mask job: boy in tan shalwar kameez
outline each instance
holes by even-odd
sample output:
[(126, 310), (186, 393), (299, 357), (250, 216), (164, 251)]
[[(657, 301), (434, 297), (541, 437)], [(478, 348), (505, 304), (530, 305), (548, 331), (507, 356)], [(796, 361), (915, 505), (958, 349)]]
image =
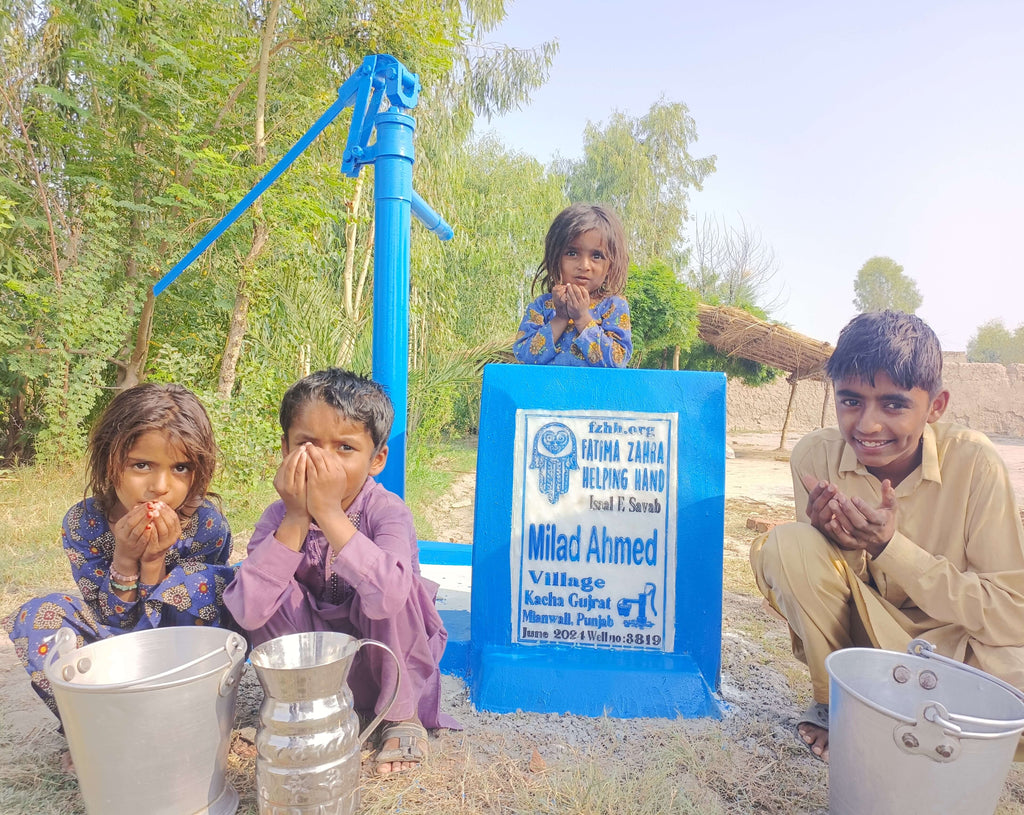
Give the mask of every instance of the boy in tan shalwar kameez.
[(797, 723), (798, 735), (817, 757), (828, 761), (828, 676), (823, 662), (830, 652), (855, 645), (904, 652), (910, 640), (920, 637), (932, 642), (938, 653), (971, 664), (1024, 690), (1024, 533), (1007, 468), (985, 435), (939, 420), (949, 403), (949, 393), (942, 388), (940, 344), (931, 329), (916, 316), (889, 311), (859, 315), (844, 328), (826, 370), (834, 385), (838, 426), (809, 433), (795, 445), (791, 458), (798, 522), (777, 526), (752, 544), (751, 563), (761, 592), (789, 623), (795, 655), (809, 666), (814, 702)]

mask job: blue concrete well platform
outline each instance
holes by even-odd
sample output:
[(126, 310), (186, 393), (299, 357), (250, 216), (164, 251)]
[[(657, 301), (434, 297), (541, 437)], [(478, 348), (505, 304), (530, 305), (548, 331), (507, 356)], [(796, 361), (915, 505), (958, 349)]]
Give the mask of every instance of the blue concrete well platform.
[(436, 605), (448, 634), (448, 642), (440, 665), (442, 673), (469, 679), (471, 629), (470, 624), (470, 603), (472, 548), (471, 544), (430, 541), (419, 541), (419, 556), (423, 575), (439, 584)]
[[(590, 654), (585, 664), (571, 659), (571, 648), (563, 655), (556, 650), (545, 653), (493, 648), (476, 660), (480, 677), (474, 680), (486, 698), (500, 700), (487, 709), (504, 714), (522, 709), (570, 712), (585, 716), (638, 717), (720, 717), (721, 703), (704, 680), (692, 659), (688, 655), (606, 652)], [(424, 575), (440, 583), (437, 605), (449, 636), (440, 671), (469, 681), (474, 656), (471, 641), (470, 592), (466, 590), (472, 558), (472, 545), (420, 540), (420, 559)], [(503, 698), (521, 699), (526, 696), (526, 707), (500, 704)], [(645, 691), (642, 703), (637, 702), (636, 688), (642, 683)], [(581, 698), (579, 688), (601, 689)]]
[[(623, 717), (720, 716), (721, 606), (725, 452), (725, 376), (715, 373), (488, 365), (484, 370), (473, 545), (421, 543), (424, 574), (442, 584), (437, 604), (450, 635), (441, 670), (466, 679), (472, 701), (479, 709), (497, 712), (528, 711)], [(464, 571), (451, 585), (450, 570)]]

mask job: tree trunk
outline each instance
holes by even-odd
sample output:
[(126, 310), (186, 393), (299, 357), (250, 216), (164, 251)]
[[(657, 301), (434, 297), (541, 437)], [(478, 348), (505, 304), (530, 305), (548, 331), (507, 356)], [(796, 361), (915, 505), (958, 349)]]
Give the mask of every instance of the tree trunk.
[(244, 271), (239, 279), (234, 307), (222, 357), (219, 375), (217, 393), (223, 399), (229, 399), (233, 389), (242, 345), (247, 328), (247, 318), (250, 301), (247, 291)]
[(374, 232), (375, 222), (371, 221), (367, 237), (367, 242), (366, 251), (356, 288), (356, 294), (354, 306), (354, 318), (358, 316), (361, 310), (363, 297), (365, 293), (368, 274), (373, 257), (374, 243)]
[(791, 383), (791, 390), (782, 429), (778, 450), (784, 450), (787, 432), (795, 400), (796, 391), (797, 391), (798, 380), (792, 378)]
[[(219, 396), (224, 399), (230, 399), (236, 377), (237, 366), (247, 327), (247, 319), (250, 303), (250, 277), (254, 266), (264, 248), (269, 235), (269, 227), (264, 221), (261, 201), (257, 199), (253, 205), (253, 238), (250, 250), (242, 264), (239, 275), (234, 306), (222, 357), (217, 390)], [(262, 166), (267, 160), (265, 123), (270, 51), (273, 43), (281, 1), (273, 0), (268, 7), (262, 36), (259, 62), (255, 122), (254, 156), (256, 167)]]
[[(353, 298), (351, 311), (345, 311), (344, 316), (351, 329), (345, 333), (338, 351), (336, 365), (340, 367), (347, 367), (351, 362), (355, 347), (359, 327), (363, 322), (363, 300), (366, 293), (368, 276), (373, 255), (374, 237), (374, 224), (372, 219), (366, 234), (366, 248), (358, 278), (353, 284)], [(346, 257), (346, 267), (349, 261)]]
[(242, 264), (236, 289), (236, 297), (220, 367), (217, 392), (222, 399), (230, 399), (236, 377), (237, 366), (247, 329), (247, 320), (250, 303), (250, 278), (254, 264), (262, 252), (269, 237), (269, 226), (262, 220), (253, 220), (253, 242), (249, 252)]
[(27, 422), (25, 392), (26, 379), (19, 376), (14, 379), (16, 386), (14, 395), (7, 404), (8, 420), (5, 432), (6, 436), (3, 442), (3, 450), (0, 456), (0, 464), (7, 465), (12, 464), (16, 465), (26, 458), (26, 437), (23, 432)]
[(345, 316), (351, 320), (354, 315), (354, 300), (353, 291), (355, 287), (354, 273), (358, 227), (358, 220), (363, 184), (363, 178), (361, 174), (356, 180), (353, 196), (347, 207), (348, 217), (344, 232), (346, 251), (343, 274), (343, 307)]
[(127, 366), (119, 370), (117, 389), (122, 390), (133, 387), (142, 381), (142, 376), (147, 362), (149, 344), (152, 334), (153, 320), (155, 308), (155, 297), (150, 286), (140, 317), (136, 333), (134, 347)]
[[(133, 387), (143, 381), (143, 376), (148, 357), (148, 348), (152, 333), (152, 327), (155, 304), (155, 298), (151, 285), (147, 290), (138, 325), (132, 340), (130, 328), (124, 344), (131, 344), (132, 351), (127, 364), (119, 368), (115, 388), (119, 391)], [(130, 230), (131, 242), (132, 247), (140, 244), (143, 228), (140, 214), (136, 211), (132, 214)], [(138, 261), (133, 250), (128, 257), (126, 267), (126, 277), (129, 283), (135, 283), (139, 277)], [(134, 146), (134, 152), (141, 162), (145, 155), (145, 143), (143, 139), (148, 128), (144, 121), (139, 127), (139, 137)], [(133, 186), (133, 198), (136, 204), (142, 203), (145, 193), (140, 179)], [(134, 317), (134, 302), (128, 315), (129, 319)]]
[(672, 370), (677, 371), (679, 370), (680, 354), (680, 346), (676, 345), (673, 350), (672, 365)]

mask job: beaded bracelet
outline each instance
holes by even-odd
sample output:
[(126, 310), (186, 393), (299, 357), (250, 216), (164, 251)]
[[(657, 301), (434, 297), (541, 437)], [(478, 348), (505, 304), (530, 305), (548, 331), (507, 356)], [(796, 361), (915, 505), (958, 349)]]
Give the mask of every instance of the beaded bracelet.
[(111, 576), (110, 583), (111, 587), (119, 591), (125, 592), (134, 591), (139, 588), (139, 584), (137, 581), (130, 584), (123, 584), (117, 581)]
[(130, 583), (134, 582), (137, 584), (140, 577), (139, 573), (132, 575), (127, 575), (120, 572), (112, 565), (108, 569), (111, 581), (117, 581), (121, 583)]

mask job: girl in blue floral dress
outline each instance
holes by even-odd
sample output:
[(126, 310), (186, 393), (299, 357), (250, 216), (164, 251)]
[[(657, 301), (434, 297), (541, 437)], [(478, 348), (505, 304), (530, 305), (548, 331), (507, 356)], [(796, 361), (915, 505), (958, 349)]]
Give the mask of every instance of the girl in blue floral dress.
[(622, 224), (612, 211), (599, 205), (575, 204), (562, 211), (554, 220), (546, 236), (544, 258), (534, 278), (534, 286), (541, 281), (546, 291), (528, 306), (513, 347), (516, 358), (522, 363), (601, 367), (625, 367), (632, 353), (630, 311), (623, 294), (627, 281), (628, 256)]
[(108, 406), (89, 436), (89, 497), (69, 509), (62, 524), (62, 541), (79, 594), (57, 593), (30, 600), (3, 623), (38, 695), (59, 718), (53, 694), (43, 669), (55, 632), (64, 626), (76, 632), (78, 647), (125, 632), (180, 625), (225, 625), (231, 620), (222, 603), (223, 590), (234, 574), (227, 562), (232, 548), (228, 522), (205, 496), (216, 464), (216, 448), (208, 415), (194, 394), (179, 385), (144, 384), (119, 393)]

